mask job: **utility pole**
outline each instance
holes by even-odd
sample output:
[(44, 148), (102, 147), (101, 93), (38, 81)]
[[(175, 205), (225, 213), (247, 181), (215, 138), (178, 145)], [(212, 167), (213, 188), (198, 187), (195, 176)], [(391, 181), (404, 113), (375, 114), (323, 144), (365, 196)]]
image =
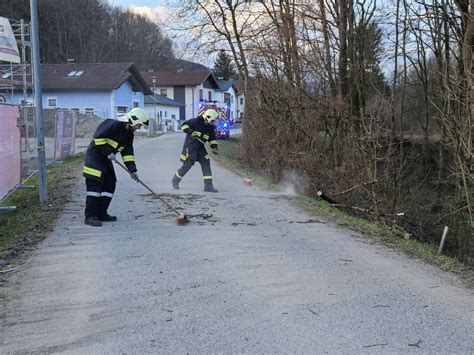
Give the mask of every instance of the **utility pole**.
[(27, 91), (27, 83), (26, 62), (26, 58), (25, 27), (25, 23), (23, 19), (20, 19), (21, 38), (22, 52), (22, 62), (24, 66), (23, 70), (23, 101), (26, 106), (27, 98), (28, 98)]
[(30, 0), (31, 24), (32, 48), (32, 59), (34, 74), (35, 106), (36, 125), (37, 143), (38, 158), (39, 194), (40, 203), (42, 204), (47, 201), (47, 178), (45, 152), (44, 126), (43, 123), (43, 109), (42, 100), (40, 54), (39, 35), (37, 0)]
[[(157, 113), (156, 93), (156, 92), (156, 76), (152, 77), (153, 89), (153, 93), (154, 111), (155, 122), (156, 124), (158, 129), (159, 129)], [(155, 130), (157, 130), (156, 127)]]

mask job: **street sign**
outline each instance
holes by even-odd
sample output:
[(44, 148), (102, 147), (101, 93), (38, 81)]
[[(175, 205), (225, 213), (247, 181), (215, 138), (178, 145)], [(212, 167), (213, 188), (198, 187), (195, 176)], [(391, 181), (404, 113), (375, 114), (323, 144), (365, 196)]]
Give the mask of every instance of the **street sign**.
[(66, 156), (73, 155), (75, 150), (75, 136), (76, 116), (73, 111), (58, 111), (56, 114), (55, 144), (54, 160), (63, 160)]

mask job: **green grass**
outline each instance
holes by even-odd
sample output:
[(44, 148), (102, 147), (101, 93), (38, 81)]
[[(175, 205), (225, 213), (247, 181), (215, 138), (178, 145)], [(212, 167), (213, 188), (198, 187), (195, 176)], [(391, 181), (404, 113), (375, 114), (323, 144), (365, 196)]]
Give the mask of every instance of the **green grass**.
[(80, 175), (80, 170), (82, 166), (83, 154), (79, 154), (68, 158), (61, 164), (48, 167), (48, 200), (42, 207), (39, 202), (38, 179), (36, 175), (29, 179), (26, 184), (36, 186), (33, 188), (23, 189), (19, 189), (15, 192), (6, 200), (1, 204), (4, 206), (16, 206), (16, 211), (9, 214), (0, 214), (0, 258), (2, 259), (10, 257), (20, 253), (27, 247), (42, 239), (51, 229), (56, 218), (62, 210), (65, 203), (69, 197), (69, 193)]
[[(474, 286), (474, 270), (463, 264), (454, 258), (443, 255), (437, 255), (438, 250), (435, 246), (422, 243), (416, 240), (409, 239), (405, 239), (392, 232), (388, 226), (378, 223), (366, 219), (354, 216), (332, 206), (325, 201), (302, 195), (299, 195), (295, 200), (298, 206), (310, 214), (323, 217), (340, 226), (354, 230), (367, 236), (367, 237), (380, 243), (399, 250), (407, 254), (420, 259), (437, 266), (444, 270), (461, 274), (465, 278), (467, 285)], [(229, 169), (242, 176), (253, 178), (254, 183), (264, 188), (271, 190), (278, 190), (277, 185), (271, 182), (271, 180), (262, 176), (246, 167), (239, 157), (241, 135), (234, 135), (230, 139), (223, 141), (219, 141), (219, 149), (220, 155), (218, 160)]]
[(240, 158), (240, 142), (243, 135), (239, 134), (237, 135), (233, 135), (228, 139), (219, 141), (219, 156), (214, 156), (215, 159), (221, 164), (225, 166), (230, 170), (242, 177), (252, 179), (252, 181), (268, 190), (274, 191), (278, 190), (278, 186), (269, 179), (251, 170), (243, 164)]

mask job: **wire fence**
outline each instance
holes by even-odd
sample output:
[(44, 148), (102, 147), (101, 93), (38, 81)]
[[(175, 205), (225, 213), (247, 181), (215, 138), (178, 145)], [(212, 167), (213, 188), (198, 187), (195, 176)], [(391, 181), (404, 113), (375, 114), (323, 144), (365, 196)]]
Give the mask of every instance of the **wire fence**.
[[(43, 113), (43, 119), (45, 150), (46, 161), (49, 163), (62, 160), (69, 155), (77, 154), (85, 150), (89, 144), (98, 125), (103, 119), (93, 114), (85, 114), (69, 110), (56, 110), (46, 109)], [(21, 178), (24, 179), (32, 174), (38, 167), (38, 162), (36, 121), (33, 107), (21, 107), (18, 125), (20, 131), (21, 141)]]

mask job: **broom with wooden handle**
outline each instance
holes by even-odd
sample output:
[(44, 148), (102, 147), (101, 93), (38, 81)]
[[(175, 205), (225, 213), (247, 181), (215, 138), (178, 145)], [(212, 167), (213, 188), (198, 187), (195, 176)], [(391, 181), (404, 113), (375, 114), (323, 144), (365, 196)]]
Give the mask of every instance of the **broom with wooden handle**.
[(137, 177), (136, 177), (127, 169), (125, 165), (116, 160), (113, 161), (118, 165), (124, 170), (134, 179), (136, 179), (136, 181), (142, 185), (150, 192), (162, 202), (171, 210), (177, 215), (176, 223), (179, 225), (183, 225), (187, 223), (189, 221), (186, 215), (180, 212), (166, 201), (164, 198), (155, 192)]

